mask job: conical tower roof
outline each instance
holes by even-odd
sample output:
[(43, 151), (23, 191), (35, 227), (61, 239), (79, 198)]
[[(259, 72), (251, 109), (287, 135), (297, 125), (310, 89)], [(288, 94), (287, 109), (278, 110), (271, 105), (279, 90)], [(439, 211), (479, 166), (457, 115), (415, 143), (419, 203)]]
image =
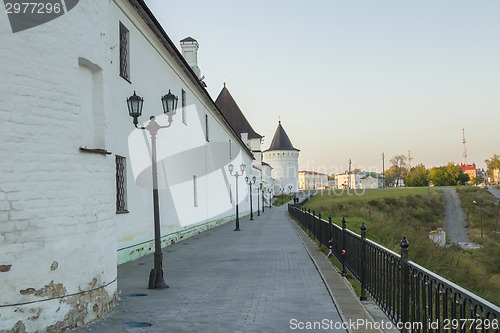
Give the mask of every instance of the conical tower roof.
[(250, 124), (224, 84), (224, 86), (220, 93), (215, 102), (216, 105), (223, 115), (227, 120), (231, 127), (238, 133), (248, 133), (248, 138), (262, 138), (262, 136), (255, 131)]
[(300, 151), (300, 150), (294, 147), (284, 129), (282, 125), (280, 120), (279, 123), (274, 135), (273, 139), (269, 148), (269, 149), (265, 151), (280, 150), (291, 150)]

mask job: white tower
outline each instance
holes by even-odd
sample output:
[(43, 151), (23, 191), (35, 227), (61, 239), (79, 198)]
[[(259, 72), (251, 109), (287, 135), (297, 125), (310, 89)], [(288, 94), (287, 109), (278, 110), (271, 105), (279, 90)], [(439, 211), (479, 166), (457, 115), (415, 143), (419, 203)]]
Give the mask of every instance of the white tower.
[(300, 150), (295, 148), (292, 144), (289, 138), (281, 124), (280, 120), (269, 149), (263, 152), (263, 160), (272, 167), (272, 176), (275, 180), (275, 186), (274, 190), (276, 194), (287, 193), (294, 193), (298, 192), (298, 159)]

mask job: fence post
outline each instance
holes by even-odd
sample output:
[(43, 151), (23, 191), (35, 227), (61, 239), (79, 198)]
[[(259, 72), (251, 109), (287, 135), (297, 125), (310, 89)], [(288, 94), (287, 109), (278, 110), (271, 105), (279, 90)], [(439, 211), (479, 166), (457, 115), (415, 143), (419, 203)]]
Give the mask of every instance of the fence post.
[[(408, 251), (409, 243), (405, 235), (400, 242), (401, 254), (401, 268), (402, 278), (400, 282), (401, 284), (401, 322), (404, 326), (404, 324), (409, 322), (409, 280)], [(408, 332), (408, 329), (402, 328), (400, 332)]]
[(322, 240), (322, 229), (321, 216), (321, 212), (318, 212), (318, 220), (319, 224), (318, 222), (319, 232), (319, 236), (318, 240), (319, 239), (320, 246), (321, 248)]
[(315, 228), (316, 226), (316, 217), (314, 209), (312, 214), (313, 230), (313, 239), (316, 240), (316, 232), (315, 234), (316, 228)]
[(367, 300), (366, 293), (366, 258), (367, 254), (366, 251), (366, 229), (367, 229), (364, 223), (363, 222), (360, 228), (361, 230), (361, 240), (362, 244), (361, 255), (361, 294), (360, 299), (361, 301), (365, 301)]
[(329, 246), (329, 250), (328, 257), (332, 256), (333, 255), (332, 248), (333, 244), (332, 235), (332, 216), (330, 213), (328, 217), (329, 225), (329, 242), (328, 240)]
[(308, 220), (308, 224), (307, 228), (310, 235), (311, 233), (311, 221), (312, 223), (311, 218), (311, 210), (312, 209), (308, 208), (308, 214), (307, 218)]
[(345, 250), (346, 226), (346, 221), (345, 217), (343, 217), (342, 222), (342, 249), (341, 253), (342, 257), (342, 275), (344, 276), (346, 275), (345, 260), (346, 250)]

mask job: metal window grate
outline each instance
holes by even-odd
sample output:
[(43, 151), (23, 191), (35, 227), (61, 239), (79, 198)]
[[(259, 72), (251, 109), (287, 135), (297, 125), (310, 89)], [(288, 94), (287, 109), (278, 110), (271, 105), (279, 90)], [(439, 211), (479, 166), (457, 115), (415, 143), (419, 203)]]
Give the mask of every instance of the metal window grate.
[(125, 170), (126, 161), (125, 157), (116, 156), (116, 212), (127, 212), (126, 199), (126, 168)]
[(130, 80), (129, 61), (129, 32), (127, 28), (120, 22), (119, 30), (120, 52), (120, 76), (127, 80)]

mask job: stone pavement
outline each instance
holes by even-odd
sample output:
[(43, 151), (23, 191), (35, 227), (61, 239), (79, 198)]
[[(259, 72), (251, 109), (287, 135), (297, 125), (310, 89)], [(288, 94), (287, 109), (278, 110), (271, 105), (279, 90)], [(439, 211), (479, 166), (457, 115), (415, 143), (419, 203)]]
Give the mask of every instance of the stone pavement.
[[(102, 320), (68, 331), (74, 333), (153, 332), (266, 332), (313, 331), (346, 332), (338, 327), (343, 320), (363, 318), (374, 321), (366, 310), (333, 267), (312, 243), (307, 244), (307, 236), (288, 218), (286, 205), (267, 209), (251, 222), (248, 216), (240, 219), (240, 232), (234, 232), (234, 221), (164, 248), (165, 279), (170, 288), (163, 290), (147, 290), (149, 272), (153, 264), (153, 256), (149, 255), (118, 267), (118, 280), (119, 300), (117, 308)], [(147, 322), (151, 327), (136, 328), (124, 326), (130, 322)], [(321, 329), (314, 330), (302, 329), (315, 322), (321, 325)]]

